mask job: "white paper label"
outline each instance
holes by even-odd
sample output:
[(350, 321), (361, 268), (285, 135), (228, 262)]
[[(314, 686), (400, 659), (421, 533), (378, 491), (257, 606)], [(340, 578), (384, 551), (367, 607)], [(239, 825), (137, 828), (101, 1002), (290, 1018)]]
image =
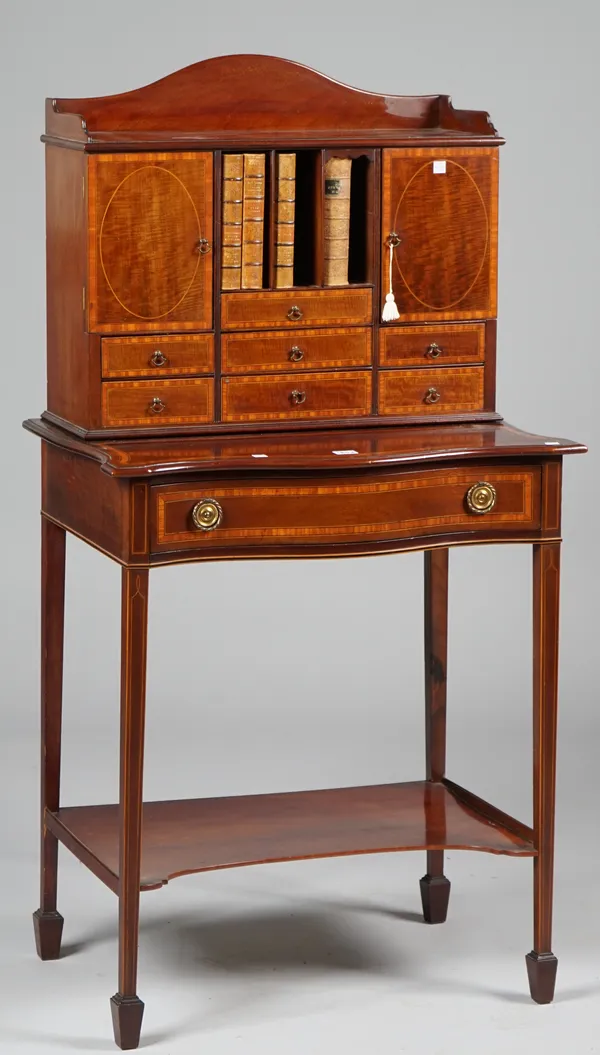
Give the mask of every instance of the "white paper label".
[(433, 174), (446, 174), (446, 160), (433, 160)]
[(268, 458), (268, 455), (263, 453), (255, 453), (257, 454), (252, 454), (251, 457), (256, 458)]
[(354, 455), (359, 453), (358, 451), (351, 449), (346, 449), (342, 450), (334, 450), (331, 452), (335, 455)]

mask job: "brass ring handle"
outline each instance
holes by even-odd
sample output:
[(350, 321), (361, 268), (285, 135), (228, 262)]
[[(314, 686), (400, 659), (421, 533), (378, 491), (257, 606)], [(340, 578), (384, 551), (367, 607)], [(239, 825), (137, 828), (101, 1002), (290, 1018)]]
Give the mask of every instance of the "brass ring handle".
[(197, 244), (197, 250), (202, 256), (210, 252), (212, 247), (208, 239), (204, 238), (200, 238)]
[(302, 349), (297, 346), (293, 346), (290, 350), (289, 355), (289, 359), (293, 362), (297, 362), (301, 361), (304, 357), (304, 353)]
[(156, 413), (154, 414), (162, 413), (166, 408), (166, 404), (158, 397), (154, 397), (149, 405), (148, 410), (151, 413)]
[(440, 356), (444, 349), (435, 342), (432, 342), (427, 348), (425, 354), (427, 356), (434, 359)]
[(386, 245), (390, 248), (395, 248), (401, 243), (401, 239), (396, 232), (392, 231), (388, 236), (386, 240)]
[(297, 405), (303, 404), (306, 400), (306, 391), (292, 390), (289, 397), (292, 404)]
[(303, 312), (297, 305), (293, 305), (287, 312), (287, 318), (292, 321), (297, 321), (303, 317)]
[(150, 358), (150, 365), (153, 365), (159, 367), (166, 365), (168, 363), (168, 359), (158, 348), (153, 354)]
[(221, 506), (215, 499), (207, 498), (197, 502), (193, 508), (192, 513), (192, 519), (195, 526), (203, 531), (209, 531), (213, 530), (221, 523), (223, 516), (223, 511)]
[(424, 398), (425, 403), (430, 404), (434, 404), (438, 402), (441, 397), (441, 393), (434, 387), (430, 387), (427, 392)]
[(484, 514), (490, 512), (494, 507), (496, 503), (497, 495), (495, 488), (491, 483), (483, 481), (473, 484), (466, 493), (466, 501), (469, 511), (475, 514)]

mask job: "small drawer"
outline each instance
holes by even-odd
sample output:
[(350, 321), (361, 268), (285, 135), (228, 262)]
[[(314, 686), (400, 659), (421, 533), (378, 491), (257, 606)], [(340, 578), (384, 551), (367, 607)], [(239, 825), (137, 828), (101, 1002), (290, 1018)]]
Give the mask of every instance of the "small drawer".
[(222, 548), (315, 545), (403, 539), (445, 532), (480, 532), (534, 531), (540, 527), (540, 471), (538, 467), (501, 468), (474, 465), (467, 469), (442, 468), (417, 472), (380, 473), (374, 478), (349, 480), (345, 477), (299, 482), (239, 479), (184, 486), (180, 484), (153, 486), (152, 548), (154, 552), (186, 548), (212, 551)]
[(379, 374), (379, 413), (383, 415), (408, 415), (464, 413), (483, 409), (484, 396), (484, 369), (477, 367), (468, 367), (443, 370), (382, 370)]
[(334, 419), (369, 415), (371, 411), (371, 373), (366, 371), (317, 374), (288, 374), (268, 377), (260, 376), (229, 377), (222, 380), (222, 421), (227, 422), (238, 422), (312, 419), (317, 418)]
[(106, 382), (102, 383), (102, 424), (106, 427), (131, 426), (158, 427), (175, 424), (199, 424), (213, 421), (213, 410), (214, 382), (212, 377), (194, 380), (162, 381), (126, 381)]
[(443, 327), (413, 326), (380, 329), (380, 366), (438, 366), (483, 363), (485, 354), (485, 326), (481, 324), (464, 324)]
[(214, 371), (214, 339), (212, 334), (194, 335), (123, 338), (103, 338), (101, 342), (102, 354), (102, 378), (165, 377), (183, 375), (210, 374)]
[(289, 328), (334, 325), (366, 325), (372, 321), (372, 287), (345, 287), (334, 289), (301, 289), (281, 291), (258, 291), (239, 293), (224, 293), (221, 298), (221, 325), (223, 330), (255, 329), (284, 327)]
[(370, 329), (339, 329), (307, 330), (291, 334), (276, 331), (260, 333), (223, 334), (221, 340), (222, 373), (241, 373), (262, 371), (301, 370), (371, 366), (372, 333)]

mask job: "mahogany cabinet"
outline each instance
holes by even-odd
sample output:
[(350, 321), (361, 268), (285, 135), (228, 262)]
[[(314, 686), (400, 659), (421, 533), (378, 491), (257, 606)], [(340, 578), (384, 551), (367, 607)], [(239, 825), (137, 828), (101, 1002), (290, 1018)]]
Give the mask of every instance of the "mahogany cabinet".
[[(448, 96), (383, 96), (347, 87), (293, 62), (259, 55), (236, 55), (197, 63), (136, 91), (101, 98), (46, 101), (47, 333), (48, 407), (24, 425), (42, 440), (41, 861), (40, 907), (33, 916), (38, 954), (46, 961), (60, 956), (63, 921), (57, 903), (58, 845), (68, 848), (119, 897), (118, 988), (111, 1001), (115, 1040), (123, 1050), (138, 1046), (144, 1006), (136, 990), (140, 893), (187, 873), (260, 862), (406, 850), (426, 852), (426, 871), (420, 883), (423, 917), (430, 925), (445, 921), (451, 892), (443, 856), (447, 848), (531, 857), (534, 871), (533, 948), (526, 958), (531, 996), (540, 1004), (553, 1000), (557, 963), (552, 946), (552, 922), (562, 456), (586, 450), (580, 443), (526, 433), (504, 423), (495, 407), (498, 168), (500, 138), (486, 113), (454, 109)], [(167, 802), (144, 802), (143, 775), (149, 573), (158, 567), (191, 561), (372, 556), (416, 550), (424, 551), (424, 702), (426, 765), (422, 781), (310, 792)], [(533, 824), (525, 825), (448, 777), (446, 763), (449, 553), (453, 547), (489, 543), (530, 545), (533, 550)], [(118, 802), (97, 807), (62, 803), (60, 782), (65, 558), (67, 533), (82, 539), (122, 566), (121, 627), (120, 782)]]

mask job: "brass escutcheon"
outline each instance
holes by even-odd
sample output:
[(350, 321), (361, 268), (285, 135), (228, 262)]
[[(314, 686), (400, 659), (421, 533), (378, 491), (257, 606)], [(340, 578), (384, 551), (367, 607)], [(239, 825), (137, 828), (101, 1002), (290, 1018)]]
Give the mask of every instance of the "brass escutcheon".
[(425, 403), (429, 404), (433, 404), (438, 402), (441, 397), (441, 393), (434, 387), (430, 387), (427, 392), (424, 398)]
[(293, 390), (290, 394), (290, 400), (294, 405), (298, 405), (303, 404), (306, 400), (306, 392), (297, 390)]
[(303, 317), (303, 312), (297, 305), (293, 305), (287, 312), (287, 318), (292, 321), (297, 321)]
[(150, 359), (150, 364), (158, 367), (166, 365), (168, 363), (168, 359), (158, 348), (153, 354)]
[(197, 244), (197, 251), (202, 255), (209, 253), (211, 249), (211, 245), (207, 238), (200, 238)]
[(396, 232), (390, 232), (386, 240), (387, 246), (391, 248), (395, 248), (401, 243), (401, 239)]
[(436, 342), (432, 342), (427, 348), (425, 353), (428, 357), (433, 358), (437, 358), (442, 353), (443, 349)]
[(158, 397), (154, 397), (148, 407), (148, 411), (152, 413), (162, 413), (166, 408), (166, 404)]
[(484, 514), (489, 512), (495, 507), (497, 495), (494, 486), (488, 482), (479, 482), (472, 485), (467, 492), (466, 497), (467, 506), (472, 513), (479, 514)]
[(289, 359), (293, 362), (297, 362), (301, 361), (304, 357), (304, 353), (301, 348), (297, 346), (293, 346), (290, 350), (289, 355)]
[(222, 507), (215, 499), (207, 498), (197, 502), (193, 508), (192, 513), (192, 518), (195, 526), (201, 530), (206, 531), (214, 530), (221, 522), (223, 515)]

